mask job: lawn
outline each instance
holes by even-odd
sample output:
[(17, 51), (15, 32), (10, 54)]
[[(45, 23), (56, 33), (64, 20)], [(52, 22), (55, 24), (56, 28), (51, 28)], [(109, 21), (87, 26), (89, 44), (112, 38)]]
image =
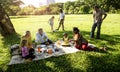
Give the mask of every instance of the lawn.
[[(48, 19), (53, 15), (48, 15), (32, 16), (12, 16), (10, 17), (12, 22), (14, 25), (15, 29), (18, 34), (17, 35), (13, 35), (6, 37), (2, 37), (0, 34), (0, 72), (2, 71), (13, 72), (116, 72), (120, 71), (120, 21), (120, 14), (108, 14), (107, 18), (103, 21), (102, 25), (101, 34), (101, 38), (100, 40), (96, 39), (89, 39), (91, 27), (93, 22), (93, 19), (91, 14), (87, 14), (89, 15), (66, 15), (65, 22), (65, 32), (69, 33), (70, 38), (72, 38), (72, 28), (74, 27), (78, 27), (83, 35), (90, 43), (94, 44), (99, 48), (106, 45), (107, 49), (106, 51), (96, 51), (98, 52), (90, 51), (82, 51), (82, 50), (76, 53), (70, 54), (65, 55), (57, 57), (52, 57), (47, 59), (31, 62), (29, 63), (19, 64), (8, 66), (7, 65), (9, 62), (11, 57), (9, 51), (9, 47), (12, 45), (20, 42), (20, 37), (24, 34), (26, 30), (30, 30), (32, 35), (32, 40), (36, 39), (35, 38), (35, 34), (37, 33), (38, 28), (43, 28), (46, 33), (51, 40), (55, 41), (60, 38), (62, 38), (64, 31), (63, 32), (61, 28), (58, 32), (53, 33), (52, 31), (51, 33), (50, 27), (48, 23)], [(56, 29), (58, 25), (58, 15), (54, 15), (55, 16), (55, 20), (54, 29)]]

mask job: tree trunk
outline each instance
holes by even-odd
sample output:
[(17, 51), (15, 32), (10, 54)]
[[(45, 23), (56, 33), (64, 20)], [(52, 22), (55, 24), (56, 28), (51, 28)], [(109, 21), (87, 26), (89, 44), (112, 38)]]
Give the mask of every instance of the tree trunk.
[(1, 4), (0, 5), (0, 33), (4, 36), (10, 35), (16, 33), (16, 32), (10, 19), (8, 15), (5, 11)]

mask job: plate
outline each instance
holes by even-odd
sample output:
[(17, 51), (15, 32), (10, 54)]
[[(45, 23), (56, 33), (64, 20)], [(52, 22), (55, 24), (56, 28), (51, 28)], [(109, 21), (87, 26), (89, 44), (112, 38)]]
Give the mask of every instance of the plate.
[(45, 47), (47, 45), (40, 45), (40, 47)]

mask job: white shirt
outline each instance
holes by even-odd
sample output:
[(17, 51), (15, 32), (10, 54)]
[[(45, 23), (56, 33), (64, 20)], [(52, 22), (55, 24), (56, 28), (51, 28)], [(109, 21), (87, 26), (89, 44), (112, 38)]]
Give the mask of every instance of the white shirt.
[(48, 38), (44, 32), (41, 36), (38, 32), (36, 35), (36, 43), (43, 43), (48, 40)]
[(65, 13), (60, 13), (60, 19), (64, 19)]

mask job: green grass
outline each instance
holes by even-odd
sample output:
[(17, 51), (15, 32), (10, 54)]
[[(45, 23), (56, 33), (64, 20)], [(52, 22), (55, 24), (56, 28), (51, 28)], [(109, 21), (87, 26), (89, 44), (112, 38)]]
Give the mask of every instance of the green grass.
[[(101, 34), (101, 38), (100, 40), (92, 39), (89, 38), (91, 28), (93, 21), (92, 15), (88, 15), (66, 15), (65, 22), (65, 32), (68, 32), (70, 37), (72, 38), (72, 28), (74, 27), (78, 27), (82, 33), (85, 38), (91, 43), (95, 44), (99, 48), (103, 46), (103, 45), (107, 46), (107, 51), (103, 52), (103, 51), (96, 52), (90, 51), (81, 51), (76, 53), (64, 55), (62, 56), (49, 58), (47, 59), (36, 61), (28, 63), (20, 64), (9, 66), (6, 65), (9, 63), (10, 59), (9, 49), (10, 45), (21, 42), (20, 41), (20, 37), (24, 34), (26, 30), (30, 30), (32, 35), (32, 39), (34, 40), (35, 39), (35, 35), (37, 32), (38, 28), (43, 28), (46, 33), (51, 40), (55, 41), (59, 38), (63, 38), (62, 37), (63, 32), (61, 28), (59, 32), (52, 33), (50, 29), (50, 27), (47, 21), (52, 15), (31, 16), (12, 16), (11, 19), (16, 31), (17, 31), (18, 35), (14, 35), (6, 37), (4, 37), (0, 36), (0, 71), (15, 72), (84, 72), (108, 72), (116, 72), (120, 70), (120, 28), (120, 15), (118, 14), (109, 14), (102, 24)], [(55, 17), (55, 23), (54, 28), (56, 29), (58, 25), (58, 15), (54, 15)]]

